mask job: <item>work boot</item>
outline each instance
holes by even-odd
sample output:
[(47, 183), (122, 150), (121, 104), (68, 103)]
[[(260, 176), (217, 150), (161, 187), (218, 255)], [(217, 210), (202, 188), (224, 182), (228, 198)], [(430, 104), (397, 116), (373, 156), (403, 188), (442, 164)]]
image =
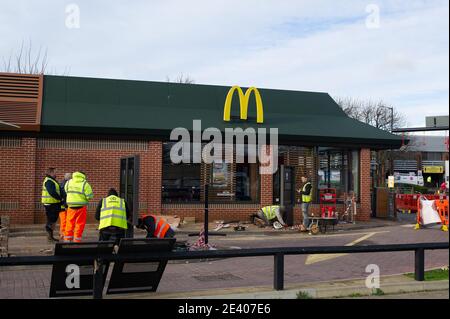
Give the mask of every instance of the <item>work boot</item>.
[(47, 230), (47, 238), (49, 242), (59, 242), (59, 240), (55, 238), (54, 238), (53, 234), (53, 230)]

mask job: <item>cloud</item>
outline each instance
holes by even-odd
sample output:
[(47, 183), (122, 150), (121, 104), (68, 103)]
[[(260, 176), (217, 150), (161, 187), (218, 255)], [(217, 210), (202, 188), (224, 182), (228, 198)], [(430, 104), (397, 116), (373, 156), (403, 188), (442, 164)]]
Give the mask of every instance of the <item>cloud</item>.
[[(75, 1), (69, 2), (9, 0), (0, 3), (0, 56), (9, 56), (12, 49), (19, 47), (22, 40), (32, 40), (34, 45), (48, 47), (50, 65), (61, 72), (70, 67), (70, 75), (166, 81), (167, 76), (174, 78), (181, 73), (190, 75), (197, 83), (254, 85), (261, 87), (330, 92), (333, 96), (349, 96), (365, 99), (381, 99), (398, 107), (411, 123), (423, 123), (424, 114), (431, 112), (448, 113), (448, 30), (449, 24), (448, 1), (359, 1), (355, 0), (329, 1), (205, 1)], [(66, 14), (65, 9), (68, 3), (76, 3), (80, 9), (80, 29), (68, 29), (65, 25)], [(366, 28), (366, 6), (373, 3), (380, 7), (380, 28), (370, 29)]]

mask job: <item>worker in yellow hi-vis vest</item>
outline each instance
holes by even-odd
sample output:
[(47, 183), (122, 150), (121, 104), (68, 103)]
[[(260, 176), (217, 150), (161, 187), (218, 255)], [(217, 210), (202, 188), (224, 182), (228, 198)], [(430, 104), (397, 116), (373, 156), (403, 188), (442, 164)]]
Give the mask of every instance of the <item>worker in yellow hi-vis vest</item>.
[(91, 186), (86, 179), (86, 175), (82, 172), (74, 172), (71, 179), (65, 184), (66, 199), (66, 203), (68, 207), (66, 219), (66, 225), (64, 239), (67, 242), (81, 242), (83, 232), (85, 227), (87, 215), (87, 206), (89, 202), (94, 196)]
[(58, 219), (59, 212), (61, 211), (61, 204), (63, 199), (60, 187), (56, 179), (56, 168), (49, 168), (43, 182), (42, 187), (41, 198), (41, 202), (44, 206), (46, 214), (47, 220), (46, 224), (45, 229), (48, 235), (48, 241), (59, 241), (55, 239), (53, 233), (55, 225)]
[(117, 191), (112, 187), (108, 192), (108, 196), (100, 200), (97, 206), (95, 216), (96, 220), (100, 221), (98, 230), (100, 231), (99, 241), (115, 241), (117, 244), (121, 238), (125, 238), (126, 231), (131, 223), (131, 219), (132, 217), (128, 206), (125, 200), (119, 197)]
[(303, 219), (303, 229), (308, 230), (309, 230), (310, 226), (309, 211), (310, 204), (312, 200), (312, 184), (306, 176), (302, 176), (301, 178), (303, 185), (303, 187), (297, 191), (301, 194), (302, 204), (301, 204)]
[(272, 205), (270, 206), (266, 206), (257, 211), (256, 214), (252, 215), (253, 223), (261, 227), (276, 225), (275, 221), (276, 222), (280, 222), (281, 226), (286, 226), (283, 216), (285, 213), (285, 207), (277, 205)]

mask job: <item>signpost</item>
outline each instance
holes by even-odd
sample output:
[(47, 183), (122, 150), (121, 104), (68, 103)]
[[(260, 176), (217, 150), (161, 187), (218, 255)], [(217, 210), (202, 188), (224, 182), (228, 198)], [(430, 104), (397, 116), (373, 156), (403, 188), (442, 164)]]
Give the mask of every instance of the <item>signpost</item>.
[[(167, 259), (161, 259), (155, 260), (151, 260), (136, 262), (129, 262), (123, 261), (115, 262), (107, 290), (107, 294), (127, 293), (137, 292), (156, 291), (168, 261)], [(164, 252), (168, 252), (172, 251), (176, 239), (122, 239), (120, 243), (117, 255), (129, 256), (135, 256), (141, 253)]]
[[(92, 295), (94, 290), (94, 284), (99, 288), (95, 290), (101, 292), (106, 280), (106, 276), (109, 268), (109, 262), (93, 261), (81, 262), (76, 264), (62, 263), (53, 264), (49, 297), (62, 297), (85, 296)], [(88, 242), (84, 243), (56, 243), (54, 256), (71, 256), (94, 255), (101, 255), (112, 254), (114, 242)], [(96, 276), (93, 276), (95, 272)]]

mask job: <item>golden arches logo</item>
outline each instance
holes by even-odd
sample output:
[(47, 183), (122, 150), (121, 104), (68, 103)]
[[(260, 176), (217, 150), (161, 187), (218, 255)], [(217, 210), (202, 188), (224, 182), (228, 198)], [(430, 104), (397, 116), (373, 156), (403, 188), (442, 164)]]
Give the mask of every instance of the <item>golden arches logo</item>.
[(248, 109), (248, 105), (250, 97), (253, 91), (256, 101), (257, 115), (257, 123), (263, 123), (264, 119), (262, 98), (257, 88), (253, 87), (248, 88), (244, 94), (242, 89), (238, 86), (234, 86), (230, 88), (226, 97), (224, 108), (224, 113), (223, 120), (228, 122), (231, 118), (231, 108), (233, 96), (235, 91), (239, 92), (238, 93), (240, 104), (240, 119), (247, 120)]

